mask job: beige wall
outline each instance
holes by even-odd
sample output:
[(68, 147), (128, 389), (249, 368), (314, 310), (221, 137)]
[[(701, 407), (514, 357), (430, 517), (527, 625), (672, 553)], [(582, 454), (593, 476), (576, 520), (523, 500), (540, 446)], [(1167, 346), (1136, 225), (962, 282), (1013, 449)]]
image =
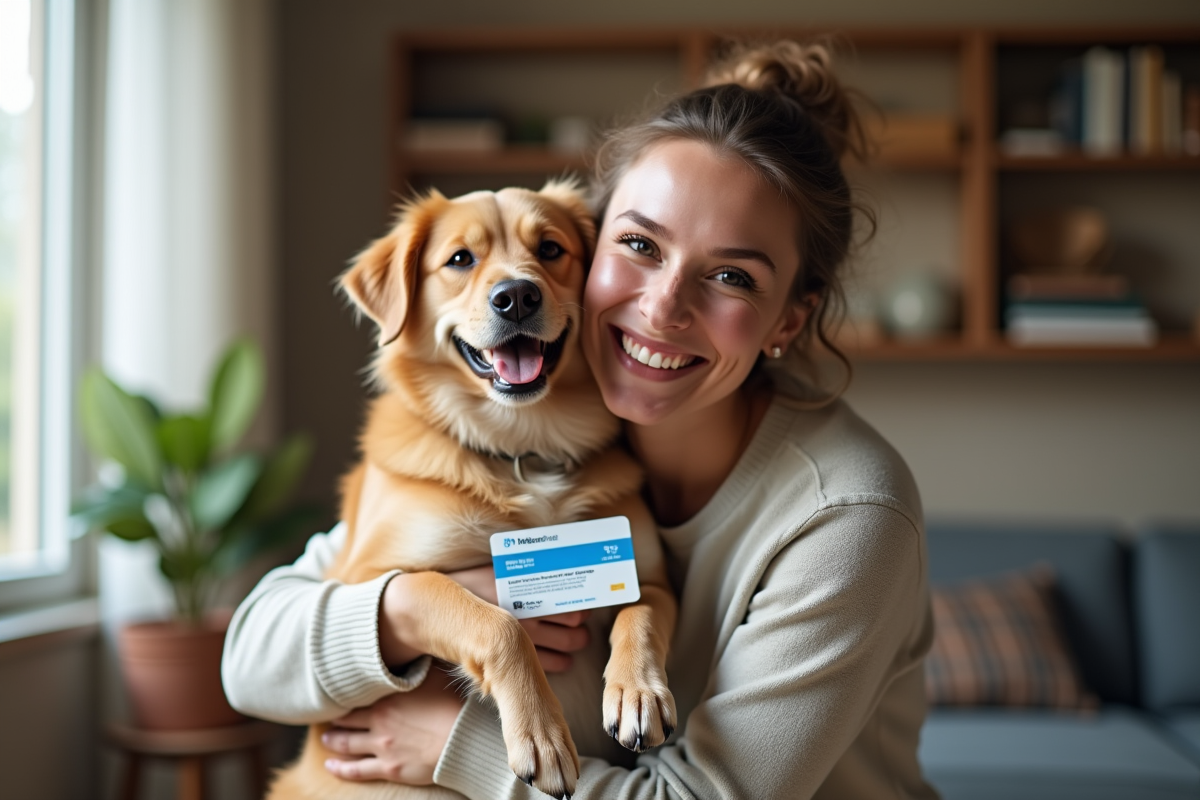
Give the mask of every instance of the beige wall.
[[(1200, 4), (1192, 0), (1059, 0), (1010, 0), (1003, 2), (824, 0), (800, 3), (775, 0), (646, 2), (625, 0), (589, 4), (554, 1), (413, 3), (383, 0), (330, 3), (319, 0), (289, 0), (281, 5), (282, 134), (280, 139), (284, 284), (282, 302), (286, 427), (313, 430), (321, 446), (308, 486), (310, 495), (328, 497), (337, 475), (351, 462), (363, 396), (360, 369), (366, 361), (369, 335), (353, 328), (352, 316), (332, 294), (331, 282), (350, 256), (383, 229), (387, 181), (385, 151), (386, 44), (389, 34), (404, 28), (509, 25), (798, 24), (904, 25), (1200, 22)], [(930, 516), (1085, 517), (1138, 521), (1161, 515), (1200, 519), (1200, 367), (1194, 364), (892, 364), (862, 365), (849, 397), (857, 409), (895, 442), (916, 471)], [(1190, 284), (1200, 285), (1200, 247), (1193, 238), (1183, 245), (1191, 257)], [(1184, 201), (1200, 204), (1200, 190), (1193, 180)]]

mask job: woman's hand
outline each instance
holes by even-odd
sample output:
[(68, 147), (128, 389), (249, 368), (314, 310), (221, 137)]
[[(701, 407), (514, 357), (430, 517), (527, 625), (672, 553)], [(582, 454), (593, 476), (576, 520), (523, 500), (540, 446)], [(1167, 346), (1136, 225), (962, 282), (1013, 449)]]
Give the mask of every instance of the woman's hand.
[[(573, 663), (571, 654), (587, 646), (591, 634), (583, 625), (589, 614), (586, 610), (551, 616), (522, 620), (521, 624), (536, 647), (539, 660), (544, 670), (549, 673), (567, 671)], [(384, 591), (380, 609), (379, 632), (381, 652), (387, 665), (400, 666), (415, 659), (422, 654), (405, 643), (405, 633), (396, 621), (408, 618), (400, 610), (410, 599), (406, 591), (406, 576), (400, 573), (390, 581)], [(494, 574), (490, 565), (446, 574), (476, 596), (493, 604), (497, 603)]]
[(433, 668), (421, 686), (412, 691), (388, 696), (365, 708), (358, 709), (334, 721), (331, 728), (322, 735), (323, 745), (338, 756), (326, 760), (325, 767), (338, 778), (354, 781), (382, 780), (411, 785), (432, 785), (434, 771), (464, 701), (449, 685), (451, 680), (441, 668)]

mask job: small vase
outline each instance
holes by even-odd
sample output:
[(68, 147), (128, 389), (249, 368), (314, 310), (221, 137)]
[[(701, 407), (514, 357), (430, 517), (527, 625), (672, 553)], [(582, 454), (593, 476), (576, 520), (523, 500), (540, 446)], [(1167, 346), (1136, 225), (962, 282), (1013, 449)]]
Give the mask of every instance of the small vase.
[(119, 631), (119, 652), (123, 675), (137, 726), (151, 730), (189, 730), (230, 726), (246, 720), (229, 705), (222, 688), (220, 668), (224, 638), (230, 615), (208, 617), (203, 624), (192, 625), (176, 622), (149, 622), (126, 625)]

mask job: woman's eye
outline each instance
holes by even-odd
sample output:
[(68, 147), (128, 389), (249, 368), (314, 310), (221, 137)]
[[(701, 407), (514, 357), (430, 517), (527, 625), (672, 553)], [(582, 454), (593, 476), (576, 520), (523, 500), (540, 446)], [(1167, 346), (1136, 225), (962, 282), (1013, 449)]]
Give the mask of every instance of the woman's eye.
[(538, 252), (539, 259), (548, 261), (552, 261), (560, 257), (565, 251), (561, 245), (551, 240), (546, 240), (539, 245)]
[(620, 240), (633, 251), (639, 255), (652, 258), (657, 257), (657, 251), (653, 243), (643, 237), (630, 235), (620, 237)]
[(454, 253), (446, 263), (446, 266), (463, 269), (471, 267), (476, 263), (476, 258), (469, 250), (463, 249)]
[(725, 269), (713, 276), (718, 281), (734, 287), (752, 289), (756, 288), (756, 284), (750, 276), (741, 270), (737, 270)]

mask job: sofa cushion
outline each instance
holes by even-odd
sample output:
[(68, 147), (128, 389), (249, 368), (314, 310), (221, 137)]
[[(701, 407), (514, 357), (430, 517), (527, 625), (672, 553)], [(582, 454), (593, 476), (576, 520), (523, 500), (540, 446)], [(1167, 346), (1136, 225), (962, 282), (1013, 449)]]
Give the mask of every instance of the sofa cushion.
[(1138, 626), (1142, 704), (1159, 712), (1182, 706), (1200, 706), (1200, 525), (1189, 528), (1159, 526), (1145, 531), (1136, 544), (1134, 563), (1134, 605)]
[(1049, 568), (1039, 567), (1031, 570), (1011, 572), (989, 578), (977, 578), (935, 588), (931, 594), (936, 637), (925, 663), (927, 696), (932, 704), (954, 706), (1050, 707), (1066, 709), (1095, 708), (1098, 700), (1082, 686), (1076, 664), (1062, 634), (1054, 594), (1054, 574)]
[(1138, 713), (1119, 706), (1110, 706), (1099, 712), (1069, 713), (1040, 710), (983, 709), (979, 710), (933, 710), (923, 730), (919, 756), (927, 777), (942, 793), (945, 800), (989, 800), (1005, 798), (1071, 800), (1075, 798), (1094, 800), (1146, 800), (1200, 796), (1200, 765), (1185, 757), (1161, 730)]
[(932, 522), (928, 527), (930, 578), (935, 585), (1026, 568), (1046, 561), (1056, 573), (1061, 621), (1086, 685), (1104, 701), (1131, 704), (1137, 701), (1134, 649), (1128, 586), (1128, 552), (1118, 539), (1119, 531), (1109, 526), (1009, 524), (955, 524)]

